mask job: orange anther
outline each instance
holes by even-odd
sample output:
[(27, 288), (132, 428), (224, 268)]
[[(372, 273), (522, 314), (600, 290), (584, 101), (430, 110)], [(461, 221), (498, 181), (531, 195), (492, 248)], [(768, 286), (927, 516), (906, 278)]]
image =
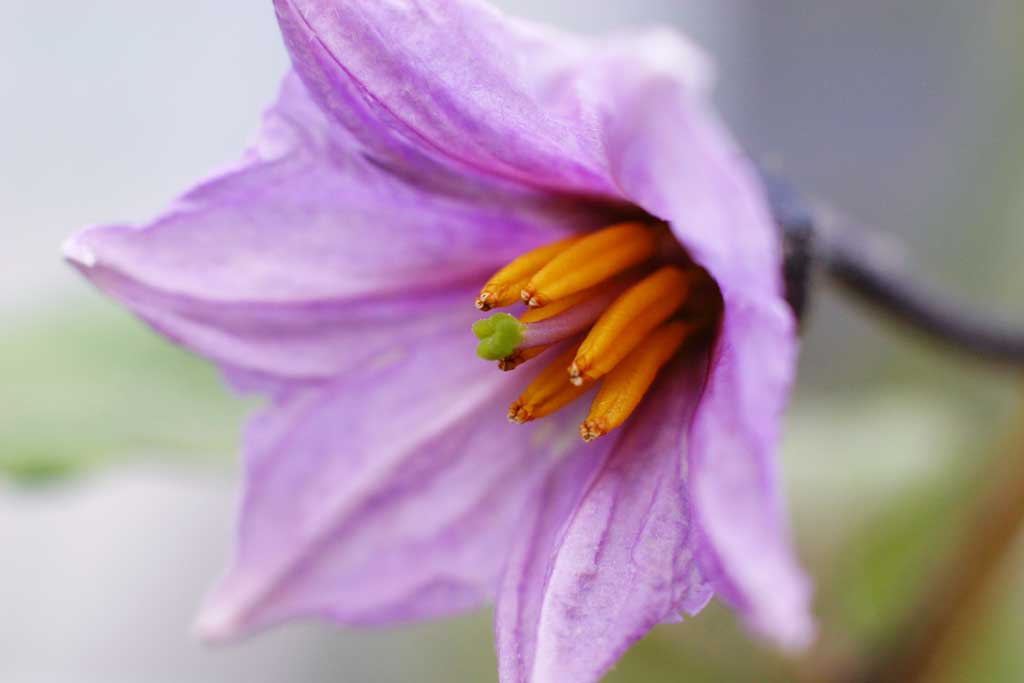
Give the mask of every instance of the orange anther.
[(652, 331), (664, 322), (684, 303), (698, 281), (707, 275), (697, 268), (685, 270), (672, 266), (665, 266), (627, 290), (600, 317), (583, 342), (569, 369), (570, 379), (574, 384), (586, 385), (609, 372)]
[(566, 380), (564, 367), (573, 359), (578, 347), (573, 345), (558, 356), (533, 380), (523, 393), (510, 407), (508, 413), (509, 420), (520, 424), (552, 414), (573, 401), (585, 392), (586, 388), (576, 387)]
[(678, 351), (684, 342), (703, 332), (707, 325), (705, 320), (675, 321), (667, 323), (653, 332), (604, 378), (585, 421), (580, 425), (580, 435), (586, 442), (596, 439), (621, 425), (637, 407), (655, 379), (659, 371)]
[(518, 257), (491, 277), (482, 289), (476, 300), (475, 304), (478, 309), (484, 311), (511, 305), (519, 301), (521, 290), (538, 271), (564, 250), (582, 239), (580, 236), (573, 236), (532, 250)]
[(607, 227), (587, 235), (561, 252), (529, 279), (528, 284), (522, 288), (521, 295), (522, 301), (531, 307), (542, 307), (552, 302), (592, 287), (622, 272), (651, 258), (657, 249), (658, 230), (640, 222), (628, 222)]

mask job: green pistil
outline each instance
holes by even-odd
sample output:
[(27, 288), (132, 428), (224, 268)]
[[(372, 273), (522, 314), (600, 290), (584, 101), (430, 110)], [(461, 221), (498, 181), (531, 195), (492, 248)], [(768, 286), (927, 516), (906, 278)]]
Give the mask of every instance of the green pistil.
[(497, 313), (487, 318), (475, 322), (472, 327), (473, 334), (480, 340), (476, 350), (478, 356), (486, 360), (496, 361), (510, 356), (522, 342), (522, 324), (514, 317), (506, 313)]

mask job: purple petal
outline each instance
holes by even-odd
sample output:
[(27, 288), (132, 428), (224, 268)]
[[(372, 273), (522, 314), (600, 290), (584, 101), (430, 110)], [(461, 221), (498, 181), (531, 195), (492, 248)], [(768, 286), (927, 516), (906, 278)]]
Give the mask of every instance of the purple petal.
[(702, 104), (676, 83), (667, 83), (623, 95), (638, 103), (633, 116), (624, 117), (609, 134), (609, 147), (619, 160), (614, 164), (620, 183), (630, 196), (654, 214), (669, 219), (679, 240), (716, 279), (725, 301), (724, 319), (705, 393), (694, 417), (689, 458), (695, 508), (723, 572), (715, 587), (740, 607), (753, 629), (790, 649), (804, 647), (813, 639), (809, 583), (795, 561), (778, 493), (779, 487), (775, 464), (780, 421), (793, 380), (797, 342), (792, 314), (784, 302), (781, 279), (781, 247), (759, 186), (748, 164)]
[(504, 413), (526, 379), (513, 380), (473, 357), (461, 329), (432, 345), (417, 347), (396, 362), (376, 367), (363, 367), (334, 382), (317, 387), (300, 387), (281, 397), (248, 430), (246, 450), (246, 484), (238, 547), (232, 567), (202, 613), (198, 631), (208, 638), (234, 637), (290, 618), (316, 616), (349, 625), (381, 624), (430, 617), (466, 610), (492, 598), (511, 540), (519, 534), (518, 523), (527, 497), (570, 441), (552, 436), (572, 429), (563, 419), (524, 426), (509, 424)]
[(509, 19), (480, 1), (405, 0), (371, 3), (354, 0), (275, 0), (279, 21), (295, 67), (324, 107), (378, 154), (409, 160), (411, 154), (468, 171), (564, 192), (623, 198), (610, 171), (602, 133), (603, 120), (625, 113), (615, 105), (601, 61), (608, 49), (629, 63), (614, 66), (616, 77), (627, 79), (669, 66), (692, 83), (705, 80), (706, 65), (693, 47), (666, 33), (652, 33), (605, 48), (543, 27)]
[[(345, 389), (364, 391), (367, 406), (390, 400), (398, 377), (379, 382), (374, 372), (390, 376), (399, 361), (410, 368), (424, 347), (472, 355), (447, 336), (472, 314), (460, 304), (480, 278), (517, 253), (574, 227), (594, 224), (532, 188), (631, 201), (671, 223), (684, 246), (715, 276), (725, 299), (725, 314), (704, 397), (692, 420), (689, 455), (691, 502), (716, 564), (715, 587), (742, 609), (751, 625), (789, 647), (804, 644), (812, 633), (807, 584), (793, 558), (778, 498), (774, 462), (779, 420), (791, 383), (796, 345), (792, 319), (781, 298), (779, 244), (755, 180), (694, 89), (703, 80), (692, 48), (664, 32), (597, 45), (508, 20), (476, 1), (276, 0), (275, 5), (295, 66), (317, 102), (292, 78), (242, 164), (186, 194), (167, 215), (140, 229), (117, 226), (87, 230), (69, 244), (68, 255), (88, 276), (171, 337), (215, 359), (248, 382), (265, 376), (322, 380), (352, 371), (354, 376), (290, 391), (256, 431), (253, 459), (249, 510), (267, 504), (269, 518), (246, 512), (253, 538), (303, 539), (308, 524), (329, 541), (298, 542), (296, 595), (291, 592), (292, 565), (278, 567), (273, 544), (243, 540), (240, 564), (208, 624), (268, 624), (289, 614), (322, 613), (353, 622), (387, 619), (389, 599), (367, 590), (371, 606), (360, 606), (361, 591), (339, 596), (336, 577), (364, 577), (350, 554), (365, 546), (356, 524), (403, 535), (405, 515), (374, 521), (364, 502), (404, 481), (398, 463), (435, 447), (445, 452), (438, 435), (412, 420), (400, 431), (369, 416), (361, 419), (382, 431), (363, 438), (389, 452), (391, 436), (421, 440), (392, 458), (359, 466), (322, 525), (286, 509), (287, 495), (255, 475), (264, 459), (309, 485), (324, 461), (331, 476), (335, 442), (363, 448), (342, 433), (367, 413)], [(569, 618), (524, 598), (525, 615), (536, 608), (547, 645), (522, 645), (533, 668), (594, 673), (665, 605), (661, 596), (624, 615), (637, 631), (598, 634), (609, 649), (590, 663), (561, 648)], [(435, 593), (454, 605), (476, 601), (476, 583), (462, 576)], [(473, 444), (483, 443), (458, 414), (442, 412), (434, 417)], [(374, 565), (364, 576), (388, 578), (408, 595), (430, 595), (415, 579), (408, 584)], [(434, 614), (414, 599), (394, 597), (394, 615)], [(548, 581), (568, 591), (574, 574), (555, 565)], [(447, 495), (471, 483), (453, 475)], [(291, 428), (294, 442), (278, 444), (276, 433)], [(448, 389), (457, 400), (474, 380)], [(636, 520), (608, 520), (610, 531)], [(277, 506), (289, 521), (275, 527)], [(654, 482), (631, 470), (629, 481)], [(291, 470), (291, 458), (310, 470)], [(309, 586), (320, 586), (325, 604)], [(541, 529), (553, 523), (542, 513)]]
[(776, 462), (776, 445), (779, 441), (779, 422), (792, 379), (794, 348), (789, 311), (734, 303), (725, 321), (713, 371), (692, 428), (690, 457), (694, 497), (702, 525), (714, 548), (725, 577), (716, 589), (740, 608), (752, 630), (790, 650), (804, 649), (813, 641), (815, 630), (810, 614), (811, 586), (795, 560), (780, 500)]
[(754, 628), (793, 648), (806, 643), (812, 634), (807, 581), (795, 563), (778, 499), (774, 464), (779, 418), (791, 384), (796, 344), (793, 322), (781, 299), (781, 251), (761, 193), (746, 163), (704, 103), (700, 62), (688, 45), (664, 33), (594, 44), (507, 19), (478, 2), (403, 1), (371, 4), (349, 0), (277, 0), (278, 18), (297, 69), (325, 108), (371, 148), (387, 158), (419, 158), (527, 185), (628, 200), (669, 221), (693, 256), (715, 276), (726, 302), (725, 321), (709, 379), (708, 398), (694, 416), (691, 459), (695, 504), (723, 572), (716, 586), (739, 605)]
[(702, 538), (692, 516), (684, 467), (684, 443), (690, 413), (699, 393), (701, 372), (676, 368), (671, 369), (619, 435), (593, 449), (587, 447), (552, 473), (531, 518), (532, 530), (515, 546), (501, 588), (495, 616), (500, 675), (503, 683), (595, 682), (629, 646), (659, 622), (677, 621), (680, 610), (695, 614), (713, 595), (701, 569)]
[(473, 289), (501, 264), (530, 247), (565, 234), (567, 227), (592, 225), (563, 202), (524, 191), (507, 191), (463, 178), (459, 187), (446, 193), (419, 186), (417, 178), (384, 168), (363, 154), (351, 137), (323, 115), (293, 75), (286, 80), (278, 103), (267, 113), (259, 135), (241, 163), (183, 195), (165, 215), (142, 227), (108, 226), (84, 230), (67, 243), (66, 254), (85, 275), (172, 338), (228, 366), (259, 374), (305, 378), (328, 377), (349, 368), (397, 341), (451, 325), (463, 328), (471, 317)]

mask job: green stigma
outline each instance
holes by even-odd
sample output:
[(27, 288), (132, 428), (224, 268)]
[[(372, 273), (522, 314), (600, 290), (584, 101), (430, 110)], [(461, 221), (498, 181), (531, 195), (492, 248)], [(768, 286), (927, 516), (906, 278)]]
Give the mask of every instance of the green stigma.
[(472, 325), (473, 334), (480, 340), (476, 350), (478, 356), (483, 359), (493, 361), (500, 360), (509, 356), (513, 353), (522, 341), (522, 325), (516, 318), (507, 313), (496, 313), (488, 318), (479, 320)]

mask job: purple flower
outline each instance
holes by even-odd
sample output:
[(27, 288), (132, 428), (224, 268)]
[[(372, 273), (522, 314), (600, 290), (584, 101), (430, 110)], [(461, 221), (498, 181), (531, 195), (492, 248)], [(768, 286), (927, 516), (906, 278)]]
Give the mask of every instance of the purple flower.
[[(698, 612), (715, 593), (736, 608), (754, 631), (792, 649), (812, 638), (808, 584), (793, 559), (777, 488), (774, 452), (795, 363), (794, 323), (781, 295), (780, 248), (755, 177), (707, 106), (708, 68), (697, 51), (672, 32), (659, 31), (592, 42), (507, 18), (473, 0), (275, 0), (278, 18), (294, 67), (241, 162), (186, 193), (164, 214), (146, 226), (94, 226), (71, 238), (66, 255), (90, 280), (173, 340), (217, 362), (233, 385), (271, 397), (245, 434), (245, 493), (235, 559), (203, 610), (198, 627), (207, 638), (232, 637), (298, 617), (318, 617), (355, 627), (450, 615), (492, 600), (502, 681), (593, 681), (653, 625)], [(512, 346), (542, 348), (593, 326), (612, 330), (594, 367), (624, 348), (601, 372), (625, 423), (604, 437), (586, 444), (576, 434), (590, 401), (581, 398), (543, 419), (510, 425), (505, 410), (538, 373), (551, 375), (550, 351), (510, 375), (476, 358), (468, 328), (481, 316), (471, 304), (489, 277), (525, 252), (627, 220), (663, 241), (649, 249), (639, 231), (597, 254), (564, 258), (572, 275), (587, 269), (605, 300), (568, 309), (568, 317), (511, 326)], [(714, 339), (700, 346), (678, 315), (696, 300), (714, 304), (701, 323)], [(690, 293), (653, 318), (643, 307), (684, 290)], [(569, 276), (548, 268), (548, 290), (567, 297)], [(611, 305), (636, 315), (618, 328), (604, 322)], [(498, 334), (496, 322), (477, 326), (478, 335)], [(634, 411), (620, 408), (623, 395), (641, 401)], [(685, 284), (710, 274), (711, 290)], [(574, 364), (580, 384), (596, 380)], [(669, 261), (668, 274), (649, 273)], [(610, 369), (629, 362), (632, 373)]]

